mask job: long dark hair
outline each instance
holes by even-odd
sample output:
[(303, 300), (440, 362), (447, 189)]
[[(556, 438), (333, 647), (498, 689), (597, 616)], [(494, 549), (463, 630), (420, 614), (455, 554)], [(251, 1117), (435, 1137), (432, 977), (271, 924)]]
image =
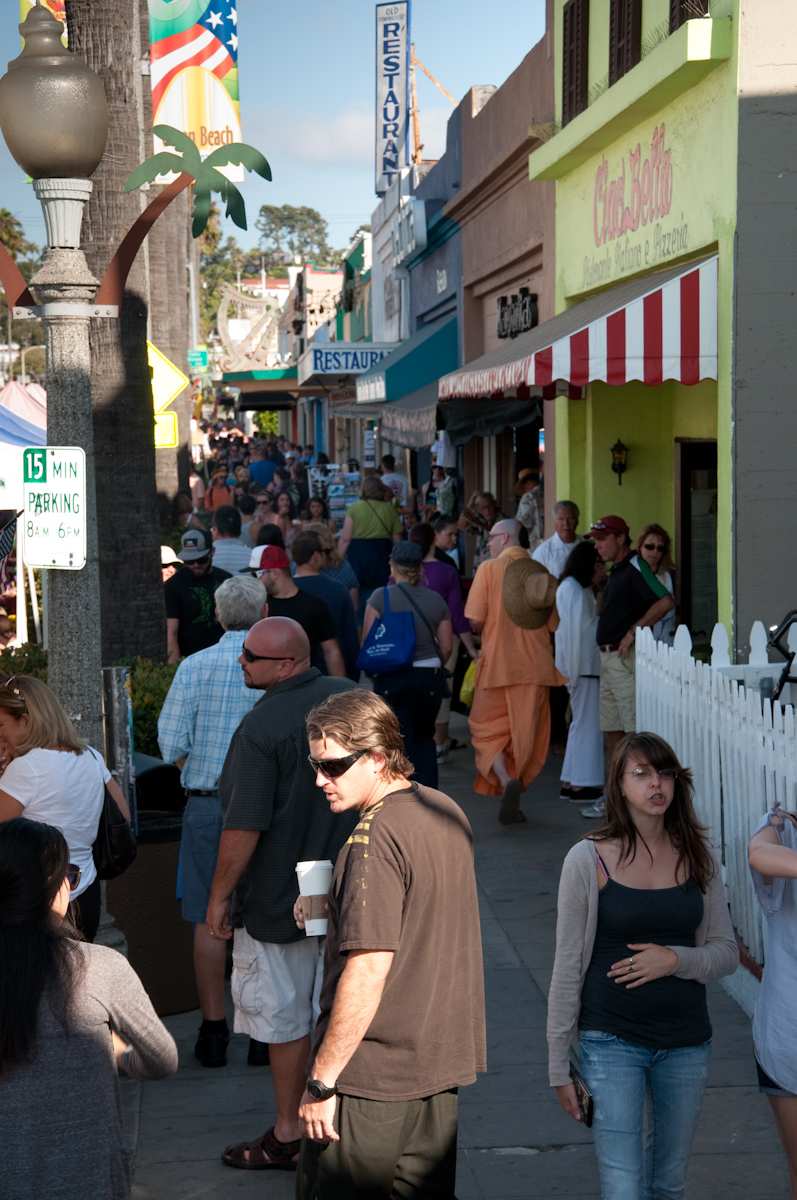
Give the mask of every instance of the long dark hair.
[(574, 578), (579, 585), (583, 588), (589, 587), (592, 583), (598, 556), (597, 548), (592, 540), (585, 540), (576, 544), (567, 559), (564, 571), (560, 578), (560, 585), (566, 578)]
[(706, 829), (698, 823), (693, 804), (694, 789), (691, 770), (682, 767), (670, 745), (653, 732), (628, 733), (618, 744), (610, 762), (606, 792), (606, 824), (590, 836), (594, 840), (618, 839), (621, 847), (619, 862), (635, 860), (638, 839), (650, 855), (649, 848), (635, 826), (621, 785), (629, 757), (633, 755), (642, 759), (655, 770), (670, 769), (676, 772), (672, 802), (664, 815), (664, 827), (677, 853), (676, 880), (683, 864), (688, 865), (690, 878), (705, 892), (714, 873), (714, 866), (708, 846)]
[(425, 558), (434, 543), (434, 530), (431, 524), (422, 522), (414, 526), (409, 533), (409, 541), (414, 543), (420, 546)]
[(78, 934), (68, 920), (61, 921), (53, 914), (51, 906), (64, 881), (69, 863), (68, 845), (59, 829), (20, 817), (0, 824), (0, 1078), (15, 1067), (30, 1061), (34, 1054), (41, 1001), (46, 988), (53, 1012), (66, 1029), (71, 1005), (81, 965), (77, 952)]

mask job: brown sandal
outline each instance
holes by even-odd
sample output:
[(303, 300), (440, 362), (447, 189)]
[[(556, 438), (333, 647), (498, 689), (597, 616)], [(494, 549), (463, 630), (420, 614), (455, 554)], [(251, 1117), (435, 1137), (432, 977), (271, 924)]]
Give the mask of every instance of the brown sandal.
[(227, 1147), (222, 1154), (222, 1160), (225, 1165), (235, 1168), (249, 1170), (277, 1170), (296, 1171), (298, 1163), (301, 1143), (298, 1139), (287, 1143), (280, 1142), (275, 1136), (274, 1127), (270, 1127), (260, 1138), (253, 1141), (234, 1144)]

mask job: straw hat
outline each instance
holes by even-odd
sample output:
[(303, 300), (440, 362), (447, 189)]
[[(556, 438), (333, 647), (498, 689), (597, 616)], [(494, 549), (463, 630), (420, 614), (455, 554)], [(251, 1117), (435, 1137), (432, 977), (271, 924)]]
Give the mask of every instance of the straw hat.
[(524, 629), (534, 630), (543, 627), (548, 620), (554, 603), (558, 581), (538, 562), (528, 557), (514, 559), (508, 566), (504, 575), (502, 595), (504, 610), (513, 623)]

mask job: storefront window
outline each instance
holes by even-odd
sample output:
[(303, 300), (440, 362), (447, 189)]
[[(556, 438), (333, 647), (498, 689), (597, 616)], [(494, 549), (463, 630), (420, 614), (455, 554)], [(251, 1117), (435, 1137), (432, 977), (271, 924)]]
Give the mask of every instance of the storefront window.
[(610, 17), (609, 70), (609, 84), (614, 84), (640, 61), (641, 53), (641, 32), (642, 0), (611, 0)]
[(589, 0), (568, 0), (563, 11), (563, 82), (562, 125), (566, 124), (587, 108), (588, 82), (588, 52)]
[(670, 33), (674, 32), (683, 24), (690, 19), (704, 17), (709, 15), (709, 0), (670, 0)]

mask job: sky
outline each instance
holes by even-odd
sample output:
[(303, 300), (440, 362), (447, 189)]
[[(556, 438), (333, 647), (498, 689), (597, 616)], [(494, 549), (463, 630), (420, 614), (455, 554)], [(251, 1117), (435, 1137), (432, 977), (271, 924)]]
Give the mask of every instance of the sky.
[[(359, 225), (368, 221), (377, 201), (374, 191), (374, 1), (360, 0), (238, 0), (243, 141), (255, 146), (269, 158), (273, 174), (272, 184), (250, 175), (241, 187), (249, 219), (248, 233), (228, 227), (244, 247), (256, 245), (255, 219), (261, 204), (305, 205), (318, 209), (329, 223), (331, 245), (344, 248)], [(475, 84), (501, 84), (544, 33), (545, 0), (503, 0), (499, 5), (477, 0), (413, 0), (413, 36), (417, 56), (458, 100)], [(0, 138), (0, 206), (10, 209), (23, 223), (28, 238), (41, 245), (45, 230), (38, 204)], [(445, 126), (452, 107), (419, 70), (418, 91), (424, 158), (437, 158), (444, 148)], [(19, 53), (17, 0), (1, 0), (0, 65)]]

